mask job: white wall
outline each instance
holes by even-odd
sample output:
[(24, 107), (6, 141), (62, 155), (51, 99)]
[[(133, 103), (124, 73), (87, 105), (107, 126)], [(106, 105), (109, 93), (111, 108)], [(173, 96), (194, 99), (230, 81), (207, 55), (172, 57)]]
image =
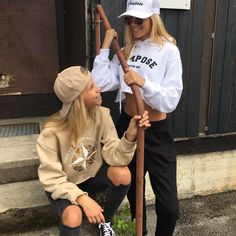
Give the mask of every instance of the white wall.
[[(207, 154), (185, 155), (179, 155), (177, 158), (177, 181), (178, 195), (180, 199), (188, 198), (197, 195), (205, 195), (223, 192), (232, 190), (236, 190), (236, 150), (229, 150), (229, 151), (206, 153)], [(146, 176), (147, 185), (146, 188), (146, 198), (149, 203), (153, 203), (154, 197), (150, 184), (148, 176)]]

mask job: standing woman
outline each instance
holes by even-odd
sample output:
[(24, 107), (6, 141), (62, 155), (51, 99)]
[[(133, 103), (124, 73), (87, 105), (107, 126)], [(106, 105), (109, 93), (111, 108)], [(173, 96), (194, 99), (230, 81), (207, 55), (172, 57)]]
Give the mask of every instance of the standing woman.
[[(121, 114), (118, 120), (117, 127), (118, 134), (121, 137), (128, 125), (131, 118), (137, 113), (135, 100), (129, 85), (134, 84), (139, 86), (146, 110), (148, 110), (151, 123), (151, 128), (145, 131), (144, 172), (144, 176), (148, 170), (152, 188), (154, 192), (156, 200), (155, 204), (157, 217), (156, 231), (156, 235), (161, 236), (166, 236), (173, 235), (174, 230), (179, 214), (179, 207), (177, 195), (176, 176), (176, 157), (172, 131), (169, 126), (167, 119), (167, 113), (174, 111), (180, 99), (183, 87), (182, 84), (182, 65), (179, 51), (175, 44), (175, 40), (168, 34), (159, 15), (160, 11), (159, 0), (128, 0), (126, 12), (118, 17), (123, 17), (125, 25), (125, 45), (123, 49), (123, 53), (128, 63), (129, 67), (124, 74), (120, 64), (116, 55), (110, 62), (109, 57), (109, 50), (112, 40), (117, 34), (113, 29), (106, 31), (100, 54), (96, 56), (92, 73), (96, 82), (101, 88), (102, 92), (107, 91), (118, 90), (116, 101), (120, 103)], [(132, 219), (135, 219), (136, 181), (136, 159), (134, 158), (129, 165), (132, 176), (131, 186), (127, 195), (130, 204)], [(143, 230), (143, 235), (147, 234), (146, 227), (146, 216), (145, 197), (144, 199), (144, 210), (143, 217), (144, 221)]]

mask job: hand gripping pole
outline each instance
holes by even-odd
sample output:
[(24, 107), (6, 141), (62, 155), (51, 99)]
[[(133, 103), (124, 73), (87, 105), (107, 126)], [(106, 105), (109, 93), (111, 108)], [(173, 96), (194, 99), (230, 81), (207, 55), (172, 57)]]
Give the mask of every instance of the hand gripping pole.
[[(144, 188), (143, 190), (144, 182), (144, 128), (138, 127), (137, 139), (136, 162), (136, 236), (142, 236), (143, 216), (143, 194)], [(101, 17), (103, 23), (106, 30), (111, 29), (111, 25), (110, 25), (108, 20), (102, 7), (100, 4), (96, 5), (95, 20), (95, 31), (96, 49), (96, 53), (99, 53), (100, 43), (100, 30), (98, 22), (99, 22)], [(143, 115), (144, 111), (144, 105), (139, 89), (136, 84), (131, 85), (131, 89), (135, 98), (136, 102), (137, 110), (139, 115)], [(112, 46), (119, 60), (125, 73), (125, 69), (129, 67), (120, 48), (118, 42), (118, 40), (114, 38), (112, 42)]]

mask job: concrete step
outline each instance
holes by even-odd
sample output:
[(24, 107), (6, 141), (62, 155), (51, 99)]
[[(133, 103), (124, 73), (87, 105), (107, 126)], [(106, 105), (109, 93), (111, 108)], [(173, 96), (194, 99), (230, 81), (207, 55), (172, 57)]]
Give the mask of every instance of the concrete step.
[[(13, 235), (17, 235), (21, 232), (27, 231), (33, 229), (39, 229), (43, 232), (41, 228), (44, 227), (49, 227), (53, 225), (53, 230), (56, 236), (57, 235), (58, 227), (54, 225), (58, 225), (58, 219), (51, 206), (38, 180), (32, 180), (34, 181), (29, 181), (6, 184), (0, 185), (0, 190), (1, 194), (0, 199), (0, 235), (9, 234)], [(94, 233), (98, 229), (94, 225), (90, 225), (85, 218), (82, 230), (85, 233), (82, 235), (95, 235)], [(47, 235), (45, 232), (41, 235)], [(37, 233), (33, 235), (39, 235)]]
[[(58, 219), (51, 206), (38, 180), (32, 180), (34, 181), (29, 181), (6, 184), (0, 185), (0, 190), (1, 194), (0, 199), (0, 235), (22, 235), (25, 233), (19, 233), (31, 230), (36, 230), (32, 235), (58, 235)], [(96, 235), (97, 227), (88, 223), (88, 221), (84, 218), (84, 223), (81, 230), (83, 235)], [(52, 227), (53, 230), (48, 230), (47, 227)], [(46, 233), (45, 231), (42, 227), (46, 228)], [(38, 233), (37, 229), (39, 229)]]
[[(32, 180), (34, 181), (29, 181), (6, 184), (0, 185), (0, 190), (1, 194), (0, 199), (0, 235), (5, 234), (10, 234), (14, 235), (18, 232), (23, 232), (27, 230), (49, 226), (58, 224), (58, 219), (51, 206), (38, 180)], [(98, 229), (94, 226), (89, 224), (85, 218), (83, 227), (82, 231), (88, 235), (95, 235), (91, 233)], [(53, 227), (57, 229), (58, 231), (57, 227)]]
[(37, 226), (50, 225), (56, 222), (56, 218), (40, 184), (38, 180), (29, 181), (5, 184), (0, 185), (0, 193), (1, 191), (0, 200), (0, 232), (13, 232), (17, 231), (19, 232), (23, 231), (28, 228), (30, 229)]
[[(19, 182), (4, 184), (0, 185), (0, 226), (0, 232), (22, 232), (26, 230), (32, 229), (36, 227), (48, 226), (57, 223), (57, 217), (54, 212), (38, 180), (32, 180), (30, 181)], [(146, 199), (148, 205), (153, 204), (154, 200), (154, 197), (150, 187), (149, 178), (147, 177)], [(127, 199), (125, 198), (121, 206), (127, 203)], [(90, 226), (86, 231), (93, 230)]]
[(39, 162), (37, 155), (35, 145), (38, 135), (34, 135), (7, 137), (0, 138), (0, 154), (1, 152), (0, 161), (0, 184), (30, 180), (37, 178), (37, 170)]

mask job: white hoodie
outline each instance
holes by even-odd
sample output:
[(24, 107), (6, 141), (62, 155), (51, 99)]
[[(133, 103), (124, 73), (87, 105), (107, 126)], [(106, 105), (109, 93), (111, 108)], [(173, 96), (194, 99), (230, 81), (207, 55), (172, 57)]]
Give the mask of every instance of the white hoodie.
[[(164, 45), (160, 46), (148, 39), (144, 41), (137, 41), (127, 62), (130, 68), (139, 73), (145, 80), (144, 86), (140, 90), (142, 96), (146, 104), (156, 110), (167, 113), (172, 112), (176, 107), (180, 99), (183, 87), (182, 82), (182, 65), (179, 50), (175, 45), (169, 42), (165, 42)], [(125, 93), (132, 93), (131, 88), (127, 86), (123, 79), (123, 70), (116, 55), (113, 58), (111, 62), (109, 59), (109, 49), (101, 49), (100, 54), (95, 57), (92, 73), (93, 77), (96, 84), (101, 87), (102, 92), (111, 91), (118, 89), (118, 93), (115, 101), (121, 103), (125, 98)]]

